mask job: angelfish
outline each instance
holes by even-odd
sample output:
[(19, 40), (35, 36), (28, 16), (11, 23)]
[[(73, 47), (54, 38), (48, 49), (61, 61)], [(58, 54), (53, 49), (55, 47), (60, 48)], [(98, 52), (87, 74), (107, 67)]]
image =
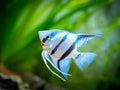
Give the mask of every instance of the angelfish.
[[(95, 53), (89, 52), (78, 52), (77, 50), (89, 40), (93, 39), (93, 38), (102, 36), (102, 34), (89, 34), (75, 33), (71, 33), (71, 32), (64, 30), (55, 29), (51, 30), (43, 31), (38, 31), (39, 37), (43, 48), (42, 55), (43, 60), (46, 66), (53, 74), (57, 76), (64, 81), (65, 81), (69, 78), (67, 77), (72, 75), (68, 73), (69, 69), (70, 69), (71, 59), (72, 58), (75, 62), (79, 69), (83, 71), (83, 70), (91, 64), (94, 59), (96, 55)], [(53, 71), (49, 66), (47, 62), (48, 62), (58, 71), (64, 76), (64, 78), (62, 77), (58, 74)]]

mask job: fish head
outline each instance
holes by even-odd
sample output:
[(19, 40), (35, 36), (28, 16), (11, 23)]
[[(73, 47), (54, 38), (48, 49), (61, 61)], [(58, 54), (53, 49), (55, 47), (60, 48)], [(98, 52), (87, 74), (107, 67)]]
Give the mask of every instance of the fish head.
[(42, 44), (42, 47), (45, 49), (49, 47), (51, 46), (49, 45), (53, 44), (51, 42), (54, 38), (54, 36), (60, 33), (60, 30), (49, 30), (47, 31), (38, 31), (39, 37)]
[(38, 32), (39, 36), (42, 46), (48, 46), (50, 41), (50, 36), (49, 31), (40, 31)]

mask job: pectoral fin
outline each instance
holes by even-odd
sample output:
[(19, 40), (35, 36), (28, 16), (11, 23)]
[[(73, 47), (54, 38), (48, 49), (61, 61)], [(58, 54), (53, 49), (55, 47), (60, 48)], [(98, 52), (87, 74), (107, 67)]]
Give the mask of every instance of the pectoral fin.
[[(56, 73), (49, 67), (47, 63), (46, 52), (44, 50), (42, 53), (43, 60), (45, 64), (48, 69), (48, 71), (49, 69), (51, 73), (52, 73), (61, 79), (61, 80), (66, 81), (66, 80)], [(49, 61), (49, 60), (48, 59), (48, 61)]]
[[(58, 71), (64, 75), (72, 76), (70, 74), (66, 73), (61, 70), (53, 63), (49, 57), (49, 55), (47, 51), (42, 51), (45, 52), (45, 57), (48, 62)], [(54, 60), (53, 59), (53, 61), (54, 61)]]
[[(71, 76), (71, 75), (61, 70), (53, 63), (49, 57), (49, 55), (47, 51), (43, 51), (42, 54), (43, 59), (46, 66), (52, 73), (64, 81), (66, 81), (66, 80), (56, 73), (48, 66), (47, 61), (58, 71), (64, 76)], [(54, 61), (54, 60), (53, 59), (53, 61)], [(61, 65), (60, 64), (60, 66), (61, 66)]]

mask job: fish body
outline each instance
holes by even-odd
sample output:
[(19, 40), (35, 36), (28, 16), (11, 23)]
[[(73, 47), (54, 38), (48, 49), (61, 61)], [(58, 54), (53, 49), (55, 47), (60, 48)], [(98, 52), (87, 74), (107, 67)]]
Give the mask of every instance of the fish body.
[[(72, 75), (68, 74), (69, 68), (70, 70), (70, 66), (71, 58), (73, 58), (74, 59), (76, 64), (80, 70), (83, 70), (91, 64), (94, 59), (94, 58), (96, 55), (95, 53), (87, 52), (78, 52), (77, 50), (89, 40), (94, 38), (96, 37), (103, 36), (100, 34), (91, 34), (93, 35), (87, 34), (77, 33), (73, 33), (63, 30), (53, 29), (55, 30), (41, 31), (37, 32), (39, 33), (39, 37), (41, 41), (43, 49), (42, 56), (45, 64), (50, 71), (54, 74), (60, 78), (65, 81), (68, 77)], [(47, 61), (56, 69), (61, 73), (63, 74), (64, 78), (63, 78), (52, 70), (49, 66), (48, 67)]]

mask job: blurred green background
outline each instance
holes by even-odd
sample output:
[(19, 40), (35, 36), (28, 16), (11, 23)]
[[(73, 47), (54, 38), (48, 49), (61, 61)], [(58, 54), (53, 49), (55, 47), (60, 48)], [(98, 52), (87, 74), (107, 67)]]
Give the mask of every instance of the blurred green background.
[[(40, 77), (49, 83), (53, 85), (58, 86), (65, 88), (69, 90), (107, 90), (111, 89), (118, 90), (120, 89), (120, 37), (120, 0), (3, 0), (0, 4), (1, 8), (0, 13), (1, 20), (0, 25), (0, 63), (8, 68), (13, 71), (22, 74), (26, 72), (30, 72)], [(88, 42), (85, 46), (84, 46), (78, 51), (85, 52), (89, 51), (97, 53), (97, 56), (92, 64), (83, 72), (80, 71), (75, 64), (73, 60), (71, 66), (69, 73), (72, 74), (72, 77), (69, 77), (68, 81), (64, 82), (57, 77), (52, 74), (46, 67), (42, 59), (41, 55), (42, 49), (40, 41), (38, 35), (38, 30), (48, 30), (50, 29), (62, 29), (74, 32), (90, 33), (91, 34), (98, 33), (103, 34), (103, 38), (97, 38)]]

